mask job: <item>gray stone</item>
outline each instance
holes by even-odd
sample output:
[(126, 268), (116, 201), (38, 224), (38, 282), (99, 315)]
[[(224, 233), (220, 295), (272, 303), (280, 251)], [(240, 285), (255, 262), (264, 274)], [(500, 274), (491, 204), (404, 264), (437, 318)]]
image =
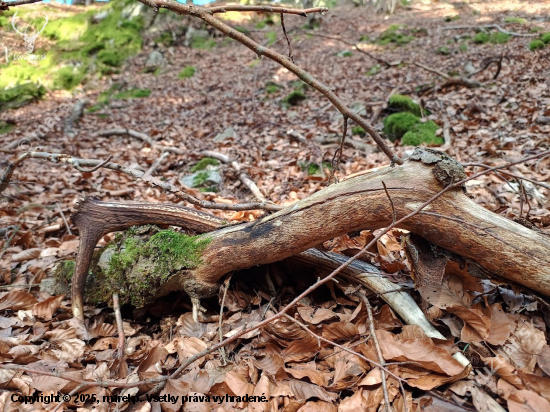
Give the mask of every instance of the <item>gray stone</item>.
[(185, 37), (184, 44), (187, 48), (188, 47), (192, 44), (193, 40), (197, 38), (208, 38), (210, 35), (208, 31), (206, 30), (200, 29), (196, 29), (190, 26), (187, 31)]
[(214, 142), (218, 143), (230, 138), (234, 140), (235, 140), (236, 136), (236, 134), (235, 130), (231, 127), (230, 127), (228, 128), (227, 128), (221, 133), (214, 137)]
[(163, 55), (160, 51), (156, 50), (153, 50), (149, 55), (145, 65), (147, 71), (153, 71), (158, 68), (164, 66), (165, 62), (165, 60)]
[(197, 187), (204, 187), (219, 186), (222, 181), (222, 177), (217, 168), (208, 168), (203, 170), (198, 171), (190, 175), (184, 176), (181, 180), (185, 186), (194, 188)]

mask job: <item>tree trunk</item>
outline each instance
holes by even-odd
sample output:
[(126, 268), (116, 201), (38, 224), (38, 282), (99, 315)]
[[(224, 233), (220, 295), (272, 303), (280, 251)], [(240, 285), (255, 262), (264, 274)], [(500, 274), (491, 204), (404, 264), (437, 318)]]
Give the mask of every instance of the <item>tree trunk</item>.
[[(411, 213), (453, 181), (459, 181), (465, 177), (462, 167), (445, 154), (427, 149), (417, 149), (403, 165), (390, 167), (335, 184), (289, 207), (255, 222), (224, 227), (206, 234), (210, 240), (201, 253), (202, 263), (194, 268), (176, 273), (166, 282), (166, 290), (182, 289), (195, 298), (210, 296), (218, 292), (218, 281), (227, 273), (254, 266), (271, 263), (296, 255), (325, 241), (352, 231), (388, 227), (392, 222), (392, 206), (382, 183), (386, 186), (398, 219)], [(472, 260), (491, 274), (525, 286), (550, 297), (550, 239), (543, 234), (526, 228), (476, 205), (459, 187), (448, 191), (400, 226), (451, 252)], [(81, 231), (81, 244), (73, 286), (73, 300), (83, 288), (82, 282), (87, 272), (81, 269), (86, 247), (97, 242), (86, 235), (86, 228), (94, 227), (95, 236), (133, 224), (159, 223), (176, 224), (180, 226), (198, 225), (220, 227), (220, 220), (190, 209), (165, 206), (173, 212), (135, 212), (135, 208), (122, 204), (86, 201), (75, 216), (75, 222)]]

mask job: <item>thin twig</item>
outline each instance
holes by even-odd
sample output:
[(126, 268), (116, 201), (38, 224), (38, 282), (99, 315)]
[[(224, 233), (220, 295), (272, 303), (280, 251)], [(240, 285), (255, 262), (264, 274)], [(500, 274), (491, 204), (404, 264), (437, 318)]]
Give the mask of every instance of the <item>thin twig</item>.
[(446, 79), (446, 81), (441, 87), (453, 85), (462, 85), (469, 88), (477, 88), (482, 87), (485, 85), (477, 81), (466, 78), (461, 77), (457, 78), (452, 77), (436, 69), (434, 69), (423, 64), (418, 62), (414, 62), (413, 64), (423, 69), (434, 73)]
[(296, 9), (281, 7), (264, 6), (246, 5), (222, 5), (224, 6), (206, 7), (205, 9), (212, 14), (217, 13), (224, 13), (230, 11), (253, 12), (268, 12), (284, 14), (294, 14), (302, 16), (307, 18), (307, 14), (320, 13), (324, 13), (328, 11), (328, 8), (324, 7), (318, 7), (306, 9)]
[(114, 135), (122, 135), (126, 134), (130, 136), (141, 140), (147, 143), (151, 148), (156, 149), (162, 152), (169, 152), (182, 155), (188, 153), (188, 151), (180, 149), (176, 147), (170, 146), (164, 146), (159, 144), (155, 142), (155, 140), (148, 135), (144, 133), (131, 129), (116, 128), (118, 129), (110, 129), (97, 132), (94, 136), (101, 136), (106, 137)]
[[(368, 324), (370, 332), (375, 348), (379, 362), (381, 365), (385, 366), (385, 362), (376, 334), (373, 315), (372, 308), (368, 299), (365, 295), (358, 293), (358, 295), (363, 301), (367, 310)], [(385, 372), (384, 369), (380, 368), (383, 392), (384, 396), (386, 412), (391, 412), (391, 410), (388, 391)], [(404, 401), (406, 401), (406, 394), (404, 394)]]
[[(519, 181), (520, 180), (524, 180), (529, 182), (533, 184), (544, 188), (550, 190), (550, 185), (522, 176), (505, 171), (501, 171), (500, 173), (506, 175), (515, 179)], [(470, 162), (468, 163), (462, 163), (463, 168), (464, 167), (482, 167), (486, 169), (490, 169), (492, 167), (491, 166), (481, 163), (474, 162)]]
[(119, 298), (118, 293), (113, 293), (112, 300), (113, 298), (113, 308), (117, 325), (118, 338), (117, 353), (117, 357), (122, 364), (124, 359), (125, 337), (123, 323), (120, 308)]
[[(222, 329), (223, 323), (223, 314), (227, 292), (229, 288), (230, 282), (232, 275), (229, 275), (225, 281), (222, 284), (220, 288), (222, 292), (222, 300), (220, 309), (219, 322), (219, 340), (222, 341), (223, 339), (223, 333)], [(225, 351), (225, 347), (221, 347), (219, 352), (222, 358), (222, 366), (227, 365), (227, 359)]]
[(281, 24), (284, 35), (287, 41), (288, 46), (289, 50), (289, 59), (294, 63), (295, 63), (294, 58), (292, 52), (292, 48), (290, 40), (287, 34), (287, 33), (284, 22), (284, 15), (282, 12), (280, 15), (281, 20)]
[(169, 155), (169, 153), (168, 151), (164, 151), (160, 157), (156, 159), (154, 163), (151, 166), (146, 172), (145, 174), (151, 176), (156, 170), (164, 161)]
[(392, 221), (394, 224), (397, 218), (396, 211), (396, 210), (392, 199), (388, 191), (386, 184), (382, 181), (381, 183), (382, 183), (384, 190), (390, 202), (392, 210)]
[(334, 178), (334, 183), (337, 183), (338, 181), (335, 175), (339, 168), (343, 151), (344, 144), (347, 136), (348, 120), (347, 116), (343, 116), (344, 121), (342, 137), (338, 148), (335, 152), (331, 161), (332, 169), (331, 174), (329, 178), (329, 185)]
[(14, 226), (13, 229), (12, 233), (8, 239), (6, 241), (1, 252), (0, 253), (0, 259), (2, 259), (6, 251), (11, 243), (13, 239), (20, 229), (20, 226), (18, 225), (16, 226)]

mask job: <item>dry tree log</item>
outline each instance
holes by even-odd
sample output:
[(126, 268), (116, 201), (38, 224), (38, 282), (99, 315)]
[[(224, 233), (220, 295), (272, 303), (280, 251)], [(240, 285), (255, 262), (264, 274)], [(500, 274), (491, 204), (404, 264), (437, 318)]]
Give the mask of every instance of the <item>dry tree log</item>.
[[(83, 201), (73, 219), (80, 230), (80, 248), (72, 287), (74, 316), (82, 317), (82, 292), (94, 246), (103, 234), (138, 224), (158, 223), (176, 225), (199, 231), (214, 230), (198, 238), (207, 240), (200, 254), (200, 263), (196, 267), (174, 273), (158, 291), (159, 295), (174, 290), (184, 290), (195, 300), (216, 294), (219, 287), (218, 281), (227, 273), (258, 265), (271, 263), (296, 255), (325, 241), (352, 231), (387, 227), (393, 222), (393, 207), (398, 218), (410, 213), (446, 188), (463, 180), (466, 176), (460, 164), (445, 154), (434, 150), (418, 148), (403, 165), (386, 168), (367, 175), (358, 176), (331, 186), (278, 212), (252, 223), (225, 226), (221, 219), (195, 210), (169, 205), (155, 205), (143, 203), (105, 203), (91, 200)], [(523, 285), (550, 297), (550, 239), (543, 234), (529, 229), (482, 208), (469, 198), (459, 185), (448, 189), (420, 212), (400, 226), (438, 246), (471, 260), (474, 276), (489, 275)], [(390, 203), (384, 184), (391, 198)]]

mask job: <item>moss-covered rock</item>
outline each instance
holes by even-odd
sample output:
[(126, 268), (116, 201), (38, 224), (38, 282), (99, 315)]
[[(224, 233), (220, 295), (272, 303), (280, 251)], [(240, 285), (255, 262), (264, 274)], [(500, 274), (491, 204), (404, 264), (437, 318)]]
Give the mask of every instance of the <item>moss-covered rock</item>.
[(366, 133), (365, 129), (360, 126), (353, 126), (352, 129), (352, 133), (353, 135), (357, 135), (362, 136), (362, 137), (366, 135)]
[(546, 33), (541, 34), (540, 39), (540, 40), (546, 44), (550, 44), (550, 32)]
[(297, 105), (302, 101), (306, 99), (306, 96), (302, 91), (298, 90), (294, 90), (286, 96), (283, 100), (283, 104), (286, 106), (293, 106)]

